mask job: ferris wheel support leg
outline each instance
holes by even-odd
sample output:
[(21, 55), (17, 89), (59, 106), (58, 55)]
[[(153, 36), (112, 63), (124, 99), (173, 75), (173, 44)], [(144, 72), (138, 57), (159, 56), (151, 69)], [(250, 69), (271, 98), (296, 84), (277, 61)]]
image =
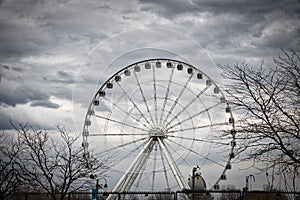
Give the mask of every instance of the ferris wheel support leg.
[[(151, 137), (149, 140), (133, 162), (126, 172), (119, 181), (112, 191), (113, 192), (124, 192), (128, 191), (139, 174), (140, 171), (147, 160), (148, 157), (151, 152), (155, 142)], [(107, 198), (108, 200), (113, 199), (113, 196), (115, 195), (111, 195)]]
[(142, 169), (146, 162), (149, 158), (151, 152), (153, 148), (155, 141), (152, 140), (154, 139), (150, 139), (149, 145), (146, 145), (140, 158), (140, 159), (135, 162), (135, 165), (131, 172), (129, 173), (129, 177), (127, 177), (126, 181), (125, 181), (121, 190), (122, 191), (129, 191), (129, 190), (136, 179), (140, 173), (141, 169)]
[(175, 178), (177, 182), (181, 189), (182, 190), (186, 189), (190, 189), (189, 185), (187, 183), (184, 179), (181, 173), (174, 160), (166, 146), (166, 145), (162, 139), (160, 138), (158, 138), (158, 142), (164, 155), (165, 156), (168, 163)]

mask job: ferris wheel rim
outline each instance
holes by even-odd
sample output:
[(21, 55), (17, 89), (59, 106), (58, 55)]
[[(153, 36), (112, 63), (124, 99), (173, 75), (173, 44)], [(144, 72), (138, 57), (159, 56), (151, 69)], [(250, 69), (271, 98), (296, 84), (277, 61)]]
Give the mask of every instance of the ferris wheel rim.
[[(152, 59), (147, 59), (133, 63), (133, 64), (128, 65), (117, 72), (111, 76), (103, 83), (94, 96), (93, 99), (99, 97), (99, 91), (104, 90), (108, 83), (113, 80), (113, 78), (119, 74), (123, 74), (122, 71), (123, 73), (126, 69), (130, 69), (137, 65), (148, 62), (161, 61), (168, 61), (182, 64), (197, 70), (201, 72), (204, 76), (208, 77), (212, 82), (212, 85), (218, 86), (207, 74), (190, 64), (185, 62), (173, 59), (165, 58), (150, 58)], [(87, 112), (85, 117), (85, 121), (89, 119), (89, 118), (93, 115), (89, 114), (89, 110), (90, 110), (94, 107), (93, 102), (92, 100), (88, 108), (88, 112)], [(229, 104), (226, 99), (224, 93), (220, 89), (221, 96), (225, 98), (225, 103), (228, 107), (229, 105)], [(232, 158), (231, 159), (229, 155), (228, 161), (227, 159), (226, 165), (229, 164)], [(87, 136), (84, 136), (83, 134), (83, 141), (86, 142), (87, 140)], [(224, 168), (224, 169), (221, 174), (225, 174), (226, 170), (227, 170), (225, 165)], [(84, 147), (84, 152), (87, 153), (88, 153), (88, 148), (86, 147)], [(218, 184), (221, 179), (221, 176), (220, 176), (215, 185)], [(233, 144), (230, 151), (230, 154), (234, 153), (233, 152)], [(85, 131), (87, 126), (85, 125), (84, 125), (83, 129), (83, 133)], [(231, 110), (230, 111), (230, 115), (233, 119), (233, 116)], [(234, 131), (234, 123), (232, 123), (232, 128)], [(231, 140), (234, 141), (234, 140), (235, 139)]]

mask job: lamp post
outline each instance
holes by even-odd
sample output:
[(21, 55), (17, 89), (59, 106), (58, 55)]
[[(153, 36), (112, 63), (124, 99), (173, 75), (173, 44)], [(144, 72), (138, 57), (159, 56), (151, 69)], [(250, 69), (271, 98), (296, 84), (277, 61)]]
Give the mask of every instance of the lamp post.
[[(98, 190), (101, 189), (106, 189), (108, 187), (107, 184), (107, 180), (103, 177), (104, 178), (97, 179), (96, 182), (96, 188), (95, 186), (96, 190), (96, 200), (98, 200)], [(99, 180), (103, 180), (106, 182), (104, 184), (100, 184), (99, 181)]]
[[(106, 189), (108, 187), (107, 184), (107, 180), (103, 177), (104, 178), (97, 179), (96, 182), (96, 189)], [(99, 184), (99, 180), (103, 180), (106, 182), (103, 184)]]
[[(244, 194), (248, 193), (248, 190), (252, 189), (250, 188), (251, 186), (251, 177), (255, 183), (255, 179), (254, 175), (250, 174), (251, 175), (246, 176), (246, 185), (244, 189), (243, 187), (243, 192)], [(250, 185), (249, 183), (250, 180)]]
[(250, 174), (250, 175), (246, 177), (246, 186), (250, 191), (251, 187), (251, 177), (255, 183), (255, 179), (254, 175)]

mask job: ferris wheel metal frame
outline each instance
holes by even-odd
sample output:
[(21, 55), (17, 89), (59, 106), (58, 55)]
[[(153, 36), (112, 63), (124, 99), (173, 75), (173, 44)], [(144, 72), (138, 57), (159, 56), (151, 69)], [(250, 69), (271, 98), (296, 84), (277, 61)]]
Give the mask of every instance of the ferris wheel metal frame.
[[(180, 158), (182, 163), (191, 154), (203, 157), (210, 162), (223, 166), (219, 176), (211, 186), (211, 189), (219, 189), (219, 182), (226, 179), (226, 171), (231, 169), (231, 161), (234, 157), (235, 135), (236, 134), (233, 116), (229, 104), (219, 86), (207, 75), (199, 69), (188, 63), (178, 60), (166, 58), (154, 58), (133, 63), (116, 72), (101, 85), (94, 96), (89, 106), (85, 117), (82, 135), (83, 139), (84, 156), (86, 160), (88, 168), (92, 168), (89, 141), (91, 136), (108, 137), (141, 137), (131, 141), (125, 142), (115, 146), (107, 151), (118, 150), (125, 146), (135, 144), (140, 141), (144, 141), (141, 145), (137, 146), (139, 152), (126, 170), (111, 192), (127, 192), (132, 188), (134, 183), (145, 169), (145, 166), (154, 151), (160, 152), (161, 166), (165, 170), (170, 170), (180, 190), (191, 189), (178, 166)], [(196, 142), (210, 142), (215, 145), (223, 145), (228, 148), (227, 157), (222, 165), (215, 161), (207, 155), (200, 155), (194, 148)], [(203, 128), (211, 128), (223, 126), (228, 126), (226, 131), (230, 131), (232, 137), (223, 142), (209, 139), (195, 137), (197, 131)], [(190, 146), (186, 147), (184, 143), (173, 142), (179, 148), (185, 149), (189, 152), (182, 156), (179, 155), (177, 159), (172, 155), (170, 145), (173, 137), (182, 140), (191, 140)], [(181, 71), (186, 70), (186, 79), (184, 84), (178, 84), (181, 89), (171, 98), (172, 94), (171, 87), (177, 84), (173, 79), (175, 78), (174, 70)], [(218, 111), (226, 113), (227, 121), (213, 124), (209, 113), (211, 109), (218, 109), (220, 104), (224, 110)], [(126, 77), (131, 77), (135, 86), (136, 93), (140, 95), (139, 101), (130, 96), (131, 95), (121, 84)], [(92, 117), (103, 121), (103, 133), (90, 133), (91, 121)], [(111, 108), (106, 115), (100, 115), (96, 113), (95, 109), (103, 103), (102, 100), (109, 102)], [(121, 132), (117, 134), (110, 132), (110, 124), (116, 124), (120, 126), (124, 129), (136, 130), (140, 131), (139, 133)], [(204, 86), (201, 90), (195, 90), (189, 89), (192, 78), (200, 81), (205, 79)], [(203, 113), (207, 115), (211, 124), (200, 125), (196, 126), (193, 119), (198, 119)], [(107, 94), (115, 88), (113, 87), (119, 87), (121, 96), (112, 100), (105, 99)], [(196, 102), (201, 102), (205, 108), (200, 111), (195, 113), (189, 113), (189, 109)], [(148, 77), (152, 70), (152, 80), (143, 82), (137, 74), (148, 71)], [(166, 68), (164, 70), (170, 70), (164, 81), (158, 78), (162, 74), (157, 74), (156, 69)], [(206, 95), (206, 99), (213, 98), (217, 103), (209, 106), (199, 98)], [(186, 91), (195, 96), (182, 104), (180, 102)], [(113, 113), (118, 111), (125, 114), (123, 121), (112, 117)], [(125, 97), (130, 103), (128, 109), (120, 103)], [(187, 136), (183, 134), (177, 136), (177, 133), (184, 133), (192, 130), (193, 134)], [(162, 87), (165, 91), (164, 94), (158, 94), (158, 87)], [(150, 86), (152, 87), (152, 93), (148, 94), (146, 91)], [(189, 127), (182, 126), (186, 121), (190, 123)], [(187, 116), (183, 119), (178, 119), (178, 116), (183, 115)], [(205, 94), (209, 89), (212, 94)], [(175, 107), (181, 107), (177, 111)], [(192, 86), (197, 88), (197, 84)], [(152, 179), (156, 179), (153, 174)], [(96, 178), (95, 173), (92, 177)], [(167, 176), (167, 172), (163, 175)]]

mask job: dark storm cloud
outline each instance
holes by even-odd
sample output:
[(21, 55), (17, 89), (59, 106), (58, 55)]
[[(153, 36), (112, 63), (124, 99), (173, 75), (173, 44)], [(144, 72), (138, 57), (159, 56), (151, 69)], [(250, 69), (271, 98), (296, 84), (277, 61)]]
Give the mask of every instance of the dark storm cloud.
[(244, 15), (251, 14), (264, 14), (268, 12), (272, 12), (275, 10), (285, 10), (285, 12), (293, 13), (297, 13), (297, 9), (299, 12), (299, 7), (296, 5), (300, 2), (296, 0), (263, 0), (265, 1), (258, 0), (254, 0), (250, 1), (246, 0), (237, 1), (233, 0), (227, 0), (223, 1), (219, 0), (211, 0), (213, 1), (207, 0), (199, 0), (201, 1), (194, 0), (193, 3), (197, 5), (200, 9), (204, 11), (209, 12), (216, 14), (228, 13), (233, 14), (240, 14)]
[[(67, 72), (64, 70), (57, 70), (56, 73), (51, 70), (44, 70), (41, 66), (36, 68), (36, 67), (21, 68), (17, 66), (11, 66), (2, 64), (0, 67), (0, 104), (3, 105), (16, 107), (14, 106), (18, 105), (25, 104), (29, 103), (30, 106), (36, 106), (52, 108), (56, 108), (60, 107), (56, 104), (49, 101), (50, 97), (57, 97), (61, 99), (65, 99), (72, 100), (72, 85), (74, 81), (73, 73)], [(34, 69), (34, 71), (30, 70)]]
[(9, 66), (5, 65), (0, 65), (0, 68), (3, 69), (9, 70), (11, 68)]
[[(273, 1), (272, 0), (266, 1), (261, 1), (257, 0), (253, 1), (234, 1), (230, 0), (228, 1), (193, 1), (199, 8), (199, 9), (209, 13), (214, 16), (221, 16), (225, 18), (224, 20), (220, 19), (221, 22), (225, 22), (224, 27), (222, 24), (218, 24), (220, 28), (226, 28), (226, 16), (236, 17), (236, 21), (233, 21), (236, 26), (231, 26), (230, 28), (237, 33), (245, 33), (250, 36), (256, 38), (260, 38), (264, 37), (264, 41), (259, 41), (265, 43), (266, 47), (277, 48), (282, 48), (285, 46), (290, 46), (290, 43), (286, 43), (288, 37), (290, 41), (299, 35), (299, 21), (300, 5), (299, 1), (295, 0)], [(274, 46), (272, 46), (271, 42), (275, 42)], [(261, 43), (260, 47), (264, 45)]]
[[(54, 108), (58, 108), (53, 106), (55, 104), (50, 105), (49, 102), (49, 98), (50, 98), (49, 94), (46, 93), (46, 91), (43, 91), (36, 87), (27, 85), (20, 85), (22, 86), (18, 86), (15, 90), (11, 89), (1, 89), (0, 99), (0, 103), (3, 104), (11, 106), (15, 106), (18, 104), (25, 104), (31, 102), (36, 102), (31, 106), (36, 106), (36, 105)], [(46, 103), (41, 103), (44, 102)]]
[[(91, 5), (78, 2), (66, 1), (62, 1), (58, 2), (54, 1), (12, 1), (4, 1), (0, 8), (0, 58), (6, 59), (10, 58), (14, 61), (27, 56), (39, 56), (47, 54), (55, 55), (59, 53), (64, 53), (68, 51), (72, 52), (74, 54), (83, 49), (87, 42), (94, 46), (100, 37), (102, 38), (106, 36), (98, 26), (98, 17), (92, 20), (87, 20), (91, 13), (91, 9), (95, 9), (96, 5)], [(109, 9), (109, 5), (103, 4), (98, 5), (103, 8), (96, 8), (99, 10)], [(81, 49), (73, 47), (77, 44), (81, 45)], [(104, 21), (102, 17), (100, 21)]]
[(1, 44), (0, 53), (1, 57), (10, 57), (32, 55), (36, 55), (45, 50), (49, 44), (47, 35), (43, 31), (37, 24), (35, 21), (27, 19), (23, 16), (10, 18), (6, 18), (2, 16), (2, 20), (0, 20), (0, 46)]
[(272, 0), (263, 1), (257, 0), (251, 1), (245, 0), (241, 1), (227, 0), (193, 0), (189, 1), (169, 0), (165, 1), (139, 0), (142, 10), (153, 13), (157, 15), (173, 21), (177, 25), (185, 27), (184, 31), (189, 33), (194, 36), (205, 47), (217, 53), (223, 49), (241, 49), (242, 45), (265, 50), (265, 54), (270, 51), (266, 49), (294, 48), (298, 48), (300, 44), (299, 36), (300, 32), (299, 20), (300, 6), (300, 2), (296, 0), (286, 0), (282, 1)]
[[(299, 1), (294, 0), (272, 1), (264, 1), (256, 0), (252, 1), (216, 0), (190, 0), (186, 1), (178, 0), (131, 0), (119, 2), (114, 0), (104, 1), (78, 1), (74, 0), (60, 1), (42, 1), (28, 0), (24, 1), (12, 0), (0, 1), (0, 99), (0, 104), (12, 109), (29, 106), (38, 112), (40, 107), (53, 108), (52, 111), (60, 106), (60, 110), (69, 110), (63, 103), (73, 101), (85, 107), (84, 103), (88, 97), (93, 95), (89, 90), (79, 88), (94, 88), (102, 70), (107, 65), (82, 66), (88, 68), (88, 74), (80, 74), (81, 79), (77, 79), (77, 71), (80, 67), (80, 63), (98, 43), (103, 42), (121, 32), (143, 27), (160, 27), (180, 32), (193, 39), (210, 52), (215, 62), (225, 64), (250, 58), (263, 60), (267, 56), (274, 55), (275, 49), (299, 47)], [(142, 37), (131, 36), (127, 38), (123, 38), (118, 45), (127, 47), (132, 43), (140, 43), (140, 49), (149, 44), (139, 41)], [(166, 49), (173, 50), (176, 42), (166, 39), (162, 41), (153, 39), (153, 34), (148, 34), (145, 40), (161, 43), (167, 42)], [(74, 89), (80, 91), (79, 98), (72, 99), (73, 83), (79, 84)], [(103, 50), (117, 56), (118, 50), (108, 48)], [(192, 54), (198, 50), (188, 48), (181, 50)], [(108, 63), (113, 57), (106, 58)]]
[(299, 1), (295, 0), (282, 0), (284, 1), (276, 0), (267, 0), (263, 1), (259, 0), (255, 0), (251, 1), (245, 0), (238, 1), (234, 0), (192, 0), (188, 1), (172, 0), (167, 0), (163, 1), (157, 0), (139, 0), (142, 6), (142, 10), (153, 12), (164, 16), (168, 18), (178, 15), (182, 14), (189, 13), (189, 14), (198, 12), (201, 13), (210, 13), (216, 15), (226, 14), (237, 15), (235, 14), (245, 15), (249, 14), (253, 15), (258, 14), (258, 15), (265, 14), (269, 12), (273, 12), (275, 10), (284, 10), (288, 15), (296, 14), (300, 12)]

